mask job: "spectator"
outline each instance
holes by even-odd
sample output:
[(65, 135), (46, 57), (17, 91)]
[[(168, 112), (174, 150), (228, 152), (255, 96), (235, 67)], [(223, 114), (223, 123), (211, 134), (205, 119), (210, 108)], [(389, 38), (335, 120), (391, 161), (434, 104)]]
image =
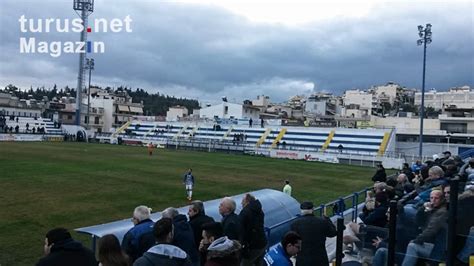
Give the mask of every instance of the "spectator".
[(290, 258), (297, 255), (300, 252), (302, 243), (301, 237), (296, 233), (292, 231), (288, 231), (283, 238), (280, 244), (273, 248), (269, 250), (269, 251), (265, 256), (265, 261), (268, 266), (294, 266)]
[(405, 174), (409, 182), (413, 182), (412, 181), (415, 176), (412, 170), (408, 164), (409, 163), (403, 163), (403, 167), (402, 168), (401, 173)]
[(313, 213), (313, 202), (303, 202), (300, 207), (302, 216), (296, 219), (296, 221), (292, 223), (291, 230), (299, 234), (302, 238), (302, 249), (296, 260), (296, 266), (304, 266), (325, 265), (329, 265), (325, 243), (327, 237), (335, 237), (337, 232), (336, 228), (328, 217), (315, 217)]
[(26, 131), (29, 131), (29, 123), (27, 123), (26, 126)]
[(342, 144), (339, 144), (337, 148), (338, 148), (339, 153), (342, 153), (343, 149), (344, 148)]
[(441, 186), (447, 184), (447, 180), (444, 177), (444, 172), (441, 167), (437, 166), (432, 166), (428, 171), (428, 177), (429, 178), (425, 179), (425, 184), (418, 189), (419, 193), (419, 194), (415, 200), (422, 200), (422, 202), (426, 202), (429, 200), (431, 191), (433, 187)]
[(409, 243), (404, 260), (403, 261), (402, 266), (407, 266), (416, 265), (418, 257), (429, 258), (433, 249), (436, 237), (447, 222), (447, 212), (446, 205), (442, 191), (438, 190), (433, 190), (430, 194), (430, 202), (421, 207), (417, 215), (418, 224), (422, 226), (422, 233)]
[(457, 229), (456, 244), (454, 248), (455, 252), (459, 254), (457, 258), (466, 263), (470, 254), (474, 253), (474, 212), (472, 211), (474, 204), (474, 187), (469, 187), (459, 196), (458, 205), (457, 225)]
[[(205, 212), (204, 206), (202, 201), (193, 201), (191, 205), (189, 207), (188, 213), (189, 219), (189, 223), (193, 231), (194, 235), (195, 246), (198, 248), (202, 238), (202, 225), (207, 223), (214, 222), (214, 219), (206, 215)], [(205, 258), (201, 258), (201, 262), (205, 262)], [(205, 263), (201, 263), (202, 265)]]
[(203, 228), (202, 238), (199, 249), (203, 254), (206, 254), (206, 261), (204, 266), (240, 266), (240, 254), (241, 246), (239, 242), (235, 240), (231, 240), (227, 237), (223, 235), (223, 228), (221, 224), (216, 222), (211, 222), (203, 225), (202, 230)]
[(251, 117), (249, 120), (249, 127), (252, 128), (253, 121)]
[(394, 189), (395, 190), (395, 194), (399, 199), (403, 197), (404, 195), (409, 193), (414, 190), (414, 186), (409, 182), (406, 174), (402, 173), (397, 176), (397, 183)]
[(449, 164), (452, 162), (454, 162), (452, 158), (451, 159), (451, 155), (452, 155), (450, 151), (446, 151), (441, 154), (443, 154), (443, 158), (438, 159), (437, 163), (440, 165), (444, 165)]
[(39, 266), (61, 266), (65, 265), (72, 266), (96, 266), (97, 262), (93, 252), (85, 247), (79, 242), (73, 239), (67, 229), (63, 228), (56, 228), (49, 231), (46, 235), (44, 247), (44, 257), (40, 259), (36, 265)]
[(127, 254), (133, 262), (143, 254), (147, 249), (154, 245), (152, 236), (153, 226), (153, 221), (150, 219), (151, 209), (146, 206), (141, 205), (135, 208), (133, 215), (131, 219), (134, 225), (124, 236), (122, 243), (122, 248)]
[(264, 127), (265, 122), (263, 118), (261, 120), (261, 128), (265, 128)]
[(292, 192), (292, 188), (290, 184), (289, 180), (285, 180), (285, 185), (283, 189), (283, 192), (288, 195), (291, 196)]
[(420, 160), (417, 160), (416, 162), (412, 164), (411, 169), (414, 174), (419, 174), (422, 167), (422, 164)]
[(377, 166), (377, 170), (373, 177), (372, 176), (372, 181), (375, 182), (386, 182), (387, 180), (387, 176), (385, 170), (385, 169), (382, 164), (378, 164)]
[(263, 265), (263, 259), (267, 242), (266, 236), (264, 230), (264, 213), (260, 201), (250, 194), (248, 193), (244, 195), (241, 203), (242, 205), (242, 209), (239, 215), (242, 231), (242, 244), (243, 248), (242, 255), (242, 266)]
[(193, 231), (191, 227), (187, 222), (186, 216), (178, 213), (176, 209), (172, 207), (165, 209), (162, 213), (162, 217), (172, 219), (173, 223), (173, 240), (171, 243), (186, 252), (193, 265), (199, 265), (199, 259), (198, 248), (195, 244), (194, 235)]
[(222, 217), (223, 234), (232, 240), (240, 240), (241, 234), (241, 228), (240, 221), (239, 217), (235, 214), (236, 204), (233, 199), (229, 197), (224, 197), (219, 206), (219, 212)]
[(442, 191), (446, 202), (449, 203), (450, 195), (450, 185), (449, 183), (447, 184), (442, 186)]
[(129, 258), (121, 248), (119, 241), (116, 236), (112, 234), (107, 234), (109, 235), (102, 236), (99, 241), (98, 246), (98, 250), (99, 266), (129, 266), (130, 262)]
[(471, 158), (466, 166), (462, 168), (461, 173), (465, 173), (467, 177), (467, 180), (474, 180), (474, 158)]
[(359, 216), (364, 223), (366, 225), (370, 225), (380, 227), (385, 227), (387, 220), (385, 215), (388, 209), (388, 198), (386, 193), (382, 192), (378, 192), (375, 196), (375, 207), (373, 211), (367, 213), (363, 213)]
[(157, 245), (153, 246), (138, 259), (135, 261), (134, 266), (159, 266), (163, 265), (170, 266), (190, 266), (192, 265), (186, 252), (179, 248), (171, 244), (173, 241), (173, 221), (169, 218), (163, 218), (158, 220), (153, 227), (153, 233), (156, 239)]

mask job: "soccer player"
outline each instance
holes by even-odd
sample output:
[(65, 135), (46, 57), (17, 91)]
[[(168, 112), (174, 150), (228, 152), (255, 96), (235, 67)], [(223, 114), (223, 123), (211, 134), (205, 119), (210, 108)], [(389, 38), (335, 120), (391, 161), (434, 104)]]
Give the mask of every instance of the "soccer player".
[(154, 145), (150, 142), (147, 146), (148, 150), (149, 156), (152, 156), (153, 152)]
[(184, 176), (183, 180), (183, 184), (185, 185), (186, 192), (187, 194), (187, 198), (190, 202), (192, 199), (192, 193), (194, 182), (194, 177), (192, 174), (192, 170), (190, 167), (188, 171)]

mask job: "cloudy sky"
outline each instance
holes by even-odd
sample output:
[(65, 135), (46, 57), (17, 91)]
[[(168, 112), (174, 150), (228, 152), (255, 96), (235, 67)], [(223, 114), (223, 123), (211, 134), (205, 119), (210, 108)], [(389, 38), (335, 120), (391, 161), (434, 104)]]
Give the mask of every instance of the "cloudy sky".
[[(130, 32), (91, 32), (88, 40), (105, 43), (105, 53), (88, 54), (97, 61), (92, 77), (92, 84), (115, 87), (120, 85), (210, 102), (226, 95), (232, 102), (255, 98), (259, 94), (269, 95), (274, 102), (281, 102), (296, 94), (309, 94), (321, 91), (340, 94), (347, 89), (358, 88), (363, 89), (393, 81), (410, 88), (421, 88), (423, 48), (416, 45), (418, 25), (432, 24), (433, 41), (427, 48), (426, 87), (442, 90), (455, 86), (469, 85), (474, 88), (474, 48), (473, 2), (460, 0), (442, 1), (374, 1), (328, 1), (229, 0), (209, 1), (95, 0), (95, 8), (89, 19), (123, 20), (127, 15), (132, 19)], [(52, 85), (77, 87), (78, 54), (63, 54), (57, 57), (46, 54), (20, 53), (20, 38), (35, 38), (36, 43), (59, 41), (63, 42), (78, 41), (80, 36), (70, 28), (68, 33), (57, 32), (54, 23), (49, 33), (21, 32), (19, 19), (23, 15), (37, 27), (39, 19), (53, 18), (63, 23), (78, 17), (72, 8), (73, 0), (1, 0), (0, 8), (0, 87), (12, 84), (25, 88)]]

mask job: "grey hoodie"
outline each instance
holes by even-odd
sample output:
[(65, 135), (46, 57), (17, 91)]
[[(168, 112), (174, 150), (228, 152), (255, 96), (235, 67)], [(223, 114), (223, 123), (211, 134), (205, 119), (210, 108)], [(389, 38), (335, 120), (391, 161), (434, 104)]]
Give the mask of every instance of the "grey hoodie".
[(135, 261), (134, 266), (156, 266), (160, 265), (175, 266), (190, 266), (192, 265), (187, 254), (181, 249), (175, 246), (168, 244), (159, 244), (152, 247), (141, 257)]

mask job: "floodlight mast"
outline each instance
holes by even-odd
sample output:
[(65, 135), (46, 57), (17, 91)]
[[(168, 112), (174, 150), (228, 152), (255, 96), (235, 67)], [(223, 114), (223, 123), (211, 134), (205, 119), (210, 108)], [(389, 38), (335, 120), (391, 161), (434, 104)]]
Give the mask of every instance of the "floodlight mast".
[[(86, 43), (87, 39), (88, 17), (93, 11), (94, 7), (94, 0), (74, 0), (73, 4), (73, 8), (80, 17), (82, 19), (83, 29), (80, 36), (80, 40), (84, 45), (84, 51), (79, 54), (79, 64), (78, 77), (76, 91), (76, 103), (75, 124), (80, 126), (81, 122), (81, 113), (82, 97), (82, 93), (84, 81), (84, 77), (85, 67), (84, 67)], [(81, 11), (79, 15), (79, 11)]]
[(89, 71), (89, 77), (88, 92), (87, 117), (87, 129), (90, 129), (90, 109), (91, 109), (90, 105), (91, 87), (91, 78), (92, 70), (94, 70), (95, 63), (93, 58), (86, 58), (86, 65), (85, 69), (88, 69)]
[(419, 154), (420, 160), (423, 159), (423, 131), (424, 109), (424, 105), (425, 85), (425, 81), (426, 59), (426, 50), (427, 44), (431, 43), (432, 41), (431, 37), (432, 35), (431, 29), (432, 25), (428, 23), (428, 25), (427, 23), (424, 29), (422, 25), (418, 26), (419, 35), (420, 39), (417, 40), (417, 45), (424, 45), (423, 65), (422, 84), (421, 104), (420, 111), (420, 124), (419, 147)]

